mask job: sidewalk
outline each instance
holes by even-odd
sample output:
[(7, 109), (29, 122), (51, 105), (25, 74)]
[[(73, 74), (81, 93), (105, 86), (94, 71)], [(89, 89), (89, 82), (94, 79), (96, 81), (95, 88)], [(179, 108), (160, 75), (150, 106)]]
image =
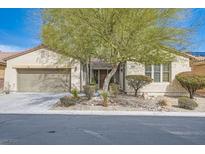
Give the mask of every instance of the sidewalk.
[(51, 114), (68, 115), (94, 115), (111, 116), (122, 116), (120, 115), (127, 116), (171, 116), (178, 117), (176, 116), (183, 117), (205, 117), (205, 112), (160, 112), (142, 111), (87, 111), (69, 110), (70, 111), (62, 110), (55, 110), (39, 111), (33, 111), (29, 110), (31, 111), (27, 111), (21, 112), (23, 111), (9, 112), (0, 112), (0, 114)]

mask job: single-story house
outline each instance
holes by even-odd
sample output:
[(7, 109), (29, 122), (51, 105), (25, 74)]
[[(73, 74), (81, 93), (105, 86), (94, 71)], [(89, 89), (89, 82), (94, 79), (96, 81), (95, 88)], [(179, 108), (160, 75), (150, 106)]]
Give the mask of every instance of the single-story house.
[(0, 51), (0, 90), (3, 89), (4, 83), (4, 78), (5, 72), (4, 74), (6, 66), (6, 61), (3, 59), (6, 58), (16, 53), (6, 52), (4, 52)]
[[(57, 92), (68, 91), (74, 87), (82, 90), (85, 84), (86, 80), (86, 76), (85, 67), (78, 61), (70, 58), (66, 58), (48, 49), (42, 45), (37, 47), (11, 56), (5, 59), (7, 63), (5, 71), (5, 87), (9, 87), (11, 91), (26, 92)], [(170, 64), (152, 65), (148, 65), (146, 66), (140, 63), (128, 62), (120, 64), (118, 69), (113, 78), (112, 77), (112, 82), (118, 83), (121, 90), (128, 93), (132, 92), (131, 88), (129, 87), (125, 78), (128, 75), (134, 74), (150, 76), (153, 80), (153, 83), (149, 84), (140, 91), (149, 95), (182, 95), (186, 93), (186, 92), (175, 79), (175, 75), (181, 72), (187, 71), (191, 71), (189, 59), (190, 58), (188, 54), (182, 54), (176, 56), (174, 60)], [(105, 63), (100, 60), (92, 59), (90, 65), (89, 77), (90, 81), (94, 80), (100, 90), (101, 89), (105, 78), (107, 74), (111, 69), (111, 65)]]
[[(198, 56), (200, 57), (195, 57), (194, 61), (193, 59), (191, 63), (192, 72), (195, 72), (193, 73), (205, 76), (205, 57), (204, 57)], [(200, 94), (205, 95), (205, 89), (200, 89), (202, 90), (198, 90), (197, 93)]]
[(191, 65), (192, 71), (193, 72), (200, 75), (205, 75), (205, 57), (196, 57), (194, 61), (193, 59)]

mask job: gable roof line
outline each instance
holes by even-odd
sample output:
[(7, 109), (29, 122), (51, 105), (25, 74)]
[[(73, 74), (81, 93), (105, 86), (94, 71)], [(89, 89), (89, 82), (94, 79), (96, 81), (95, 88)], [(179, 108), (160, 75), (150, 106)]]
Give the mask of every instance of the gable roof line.
[[(3, 59), (5, 61), (21, 56), (35, 51), (43, 48), (47, 48), (45, 45), (41, 44), (36, 47), (26, 50), (22, 52), (17, 52), (19, 53), (10, 56)], [(180, 52), (175, 49), (169, 47), (163, 46), (160, 47), (163, 48), (165, 50), (172, 52), (174, 54), (185, 57), (186, 58), (194, 59), (197, 60), (197, 57), (192, 55), (185, 52)]]
[(5, 58), (3, 60), (7, 61), (8, 60), (21, 56), (35, 51), (39, 49), (46, 48), (46, 46), (42, 44), (40, 45), (39, 45), (36, 47), (26, 50), (22, 52), (18, 52), (18, 53)]
[(169, 51), (174, 54), (185, 57), (185, 58), (196, 59), (196, 56), (194, 56), (186, 52), (181, 52), (176, 50), (176, 49), (164, 46), (161, 46), (161, 48), (163, 48), (165, 50)]

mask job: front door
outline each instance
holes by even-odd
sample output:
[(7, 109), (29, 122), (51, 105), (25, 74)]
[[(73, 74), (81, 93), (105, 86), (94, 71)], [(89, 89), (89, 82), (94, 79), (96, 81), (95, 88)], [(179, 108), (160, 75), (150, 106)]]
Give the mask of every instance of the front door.
[(107, 70), (100, 70), (100, 89), (104, 88), (103, 87), (104, 81), (107, 75)]

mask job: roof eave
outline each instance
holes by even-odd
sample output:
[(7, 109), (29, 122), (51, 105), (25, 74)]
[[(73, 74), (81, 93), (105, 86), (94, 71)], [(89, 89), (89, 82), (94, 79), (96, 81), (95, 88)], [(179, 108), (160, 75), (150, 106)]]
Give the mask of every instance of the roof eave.
[(46, 48), (46, 46), (42, 44), (38, 46), (24, 51), (22, 52), (20, 52), (16, 54), (10, 56), (3, 59), (5, 61), (18, 57), (24, 55), (35, 51), (43, 48)]
[(181, 52), (173, 48), (170, 48), (165, 46), (161, 46), (161, 48), (170, 52), (179, 56), (180, 56), (191, 59), (196, 59), (196, 57), (190, 54), (186, 53), (182, 51)]
[(0, 62), (0, 65), (2, 65), (6, 66), (6, 63), (4, 62)]

